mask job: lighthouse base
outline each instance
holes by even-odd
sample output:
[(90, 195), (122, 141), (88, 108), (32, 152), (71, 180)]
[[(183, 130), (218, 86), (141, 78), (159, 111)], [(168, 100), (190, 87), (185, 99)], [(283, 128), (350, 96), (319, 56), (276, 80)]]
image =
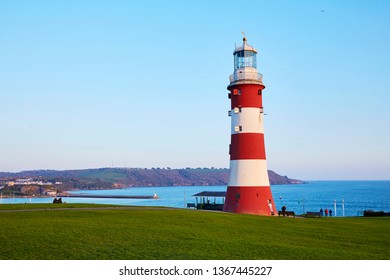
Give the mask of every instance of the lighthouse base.
[(269, 186), (247, 187), (238, 187), (228, 186), (224, 205), (223, 210), (225, 212), (229, 212), (251, 214), (269, 216), (276, 214), (276, 210), (270, 187)]

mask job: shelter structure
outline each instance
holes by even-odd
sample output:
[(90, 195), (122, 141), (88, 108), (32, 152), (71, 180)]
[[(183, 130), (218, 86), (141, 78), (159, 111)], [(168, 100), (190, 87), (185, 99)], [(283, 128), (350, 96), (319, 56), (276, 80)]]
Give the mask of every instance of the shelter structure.
[(214, 192), (208, 191), (204, 191), (193, 195), (196, 199), (196, 206), (195, 204), (196, 209), (207, 210), (213, 210), (222, 211), (225, 201), (226, 192), (220, 191), (221, 192), (215, 191)]

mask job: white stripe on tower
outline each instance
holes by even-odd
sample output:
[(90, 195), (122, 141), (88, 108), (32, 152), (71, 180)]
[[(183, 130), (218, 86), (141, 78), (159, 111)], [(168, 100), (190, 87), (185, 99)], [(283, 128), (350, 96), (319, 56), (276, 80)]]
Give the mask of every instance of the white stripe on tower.
[(234, 108), (231, 112), (231, 134), (246, 133), (264, 133), (262, 108), (256, 108), (245, 107), (241, 108)]
[(267, 171), (267, 167), (266, 160), (258, 160), (230, 160), (230, 170), (228, 186), (255, 187), (264, 186), (268, 186), (270, 185)]

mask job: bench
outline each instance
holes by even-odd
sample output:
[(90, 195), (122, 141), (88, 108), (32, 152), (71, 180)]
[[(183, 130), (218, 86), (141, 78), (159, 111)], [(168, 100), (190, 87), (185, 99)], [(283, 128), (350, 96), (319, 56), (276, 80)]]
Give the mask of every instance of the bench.
[(294, 216), (295, 218), (295, 212), (293, 211), (278, 211), (278, 216)]
[(306, 217), (321, 217), (321, 213), (319, 212), (307, 212), (306, 215)]
[(187, 209), (193, 208), (196, 209), (196, 207), (195, 203), (187, 203)]

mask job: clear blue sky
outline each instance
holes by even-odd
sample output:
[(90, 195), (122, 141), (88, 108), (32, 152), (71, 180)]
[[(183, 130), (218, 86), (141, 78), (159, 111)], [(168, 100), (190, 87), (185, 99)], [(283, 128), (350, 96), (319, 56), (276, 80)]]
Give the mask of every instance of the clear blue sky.
[(103, 167), (229, 167), (228, 147), (230, 140), (229, 100), (227, 96), (228, 77), (233, 71), (233, 46), (242, 42), (241, 29), (247, 33), (248, 42), (258, 50), (258, 69), (264, 76), (265, 133), (268, 168), (288, 177), (307, 179), (390, 179), (390, 1), (153, 1), (4, 1), (0, 2), (0, 171), (17, 171), (35, 169), (77, 169)]

